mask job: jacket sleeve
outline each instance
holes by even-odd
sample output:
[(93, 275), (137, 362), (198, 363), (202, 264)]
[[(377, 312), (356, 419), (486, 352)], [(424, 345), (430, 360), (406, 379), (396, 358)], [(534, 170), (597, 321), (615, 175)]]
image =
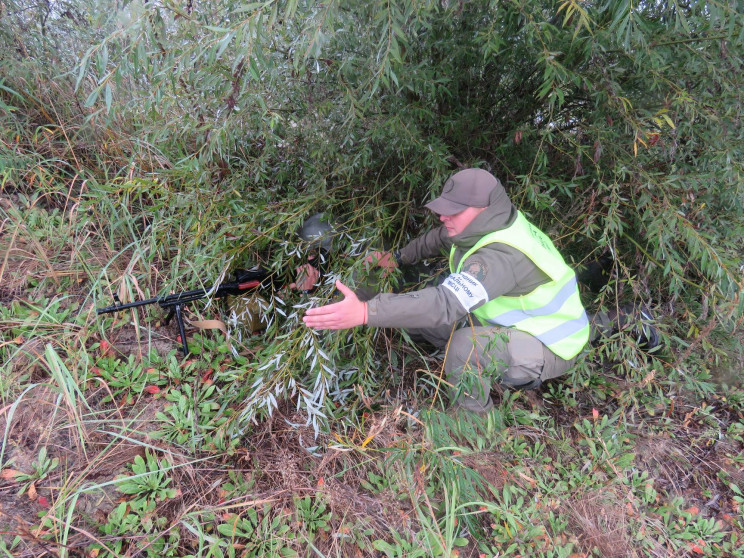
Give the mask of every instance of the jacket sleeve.
[(374, 327), (407, 328), (437, 327), (436, 326), (455, 323), (468, 314), (456, 296), (443, 286), (431, 287), (408, 293), (399, 294), (385, 293), (377, 295), (367, 303), (368, 320), (367, 325)]
[(400, 250), (401, 263), (406, 264), (414, 264), (424, 259), (439, 256), (440, 256), (452, 246), (445, 227), (437, 227), (412, 241)]
[[(496, 244), (485, 247), (469, 257), (463, 264), (462, 273), (450, 274), (441, 285), (403, 294), (380, 294), (368, 301), (368, 325), (373, 327), (416, 328), (435, 327), (456, 322), (487, 301), (502, 295), (517, 295), (528, 292), (548, 279), (524, 255), (508, 246)], [(526, 273), (520, 272), (523, 267)]]

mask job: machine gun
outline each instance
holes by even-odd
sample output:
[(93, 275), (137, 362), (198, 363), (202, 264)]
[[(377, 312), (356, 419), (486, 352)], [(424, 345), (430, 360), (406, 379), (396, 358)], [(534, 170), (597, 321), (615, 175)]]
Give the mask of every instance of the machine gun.
[(214, 298), (223, 298), (229, 295), (238, 296), (249, 290), (270, 285), (271, 272), (260, 268), (248, 270), (237, 270), (234, 281), (207, 288), (194, 290), (122, 304), (117, 294), (113, 295), (115, 305), (96, 309), (97, 315), (117, 312), (132, 308), (153, 304), (157, 304), (168, 311), (165, 321), (167, 326), (175, 315), (178, 326), (184, 356), (188, 356), (190, 352), (186, 338), (182, 312), (182, 307), (187, 304), (210, 296)]

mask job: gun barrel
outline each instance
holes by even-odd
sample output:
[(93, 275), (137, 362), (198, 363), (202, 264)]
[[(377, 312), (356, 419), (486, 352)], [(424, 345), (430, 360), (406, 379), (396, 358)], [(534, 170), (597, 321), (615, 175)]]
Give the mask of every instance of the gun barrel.
[(160, 299), (156, 297), (149, 299), (122, 304), (117, 304), (110, 306), (102, 308), (97, 308), (95, 312), (99, 315), (107, 313), (111, 313), (127, 309), (136, 307), (143, 306), (150, 304), (158, 303)]

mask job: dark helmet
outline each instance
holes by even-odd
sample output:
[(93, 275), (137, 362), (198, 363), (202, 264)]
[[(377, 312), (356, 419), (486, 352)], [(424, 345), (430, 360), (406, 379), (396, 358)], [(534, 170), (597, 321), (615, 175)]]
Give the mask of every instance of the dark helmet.
[(338, 233), (332, 221), (331, 217), (321, 212), (313, 215), (305, 220), (299, 234), (302, 240), (310, 243), (310, 246), (330, 252), (331, 250), (333, 238)]

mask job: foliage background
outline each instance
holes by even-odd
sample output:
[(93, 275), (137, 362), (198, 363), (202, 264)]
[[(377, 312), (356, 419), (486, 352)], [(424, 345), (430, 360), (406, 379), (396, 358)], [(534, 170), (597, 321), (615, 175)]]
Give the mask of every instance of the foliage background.
[[(721, 396), (719, 427), (724, 432), (741, 413), (736, 397), (717, 387), (740, 376), (744, 202), (742, 179), (742, 6), (737, 2), (484, 2), (225, 2), (3, 1), (0, 6), (0, 183), (3, 199), (1, 287), (8, 306), (3, 319), (3, 404), (8, 409), (30, 385), (61, 382), (85, 453), (84, 424), (98, 416), (72, 412), (77, 397), (85, 399), (93, 369), (105, 371), (103, 383), (135, 407), (152, 381), (147, 369), (169, 370), (157, 380), (172, 396), (159, 421), (171, 427), (169, 442), (196, 457), (201, 443), (233, 456), (258, 421), (288, 404), (313, 440), (330, 432), (365, 432), (358, 417), (371, 399), (414, 416), (437, 399), (436, 362), (378, 331), (317, 336), (296, 325), (307, 298), (271, 299), (273, 321), (262, 341), (246, 340), (234, 362), (209, 335), (200, 340), (203, 358), (224, 374), (200, 395), (174, 383), (206, 371), (195, 363), (182, 374), (168, 357), (116, 361), (101, 344), (118, 341), (131, 327), (151, 346), (154, 323), (137, 315), (97, 320), (91, 308), (109, 303), (112, 291), (130, 298), (213, 284), (235, 267), (261, 263), (287, 278), (304, 257), (295, 234), (305, 216), (324, 209), (344, 221), (328, 280), (363, 281), (366, 272), (358, 256), (367, 248), (398, 245), (434, 224), (420, 207), (437, 193), (446, 176), (461, 167), (482, 166), (501, 178), (518, 207), (550, 235), (575, 266), (610, 253), (614, 261), (605, 290), (585, 293), (589, 307), (610, 309), (630, 300), (654, 305), (666, 348), (649, 356), (624, 332), (593, 348), (552, 398), (584, 415), (598, 405), (621, 429), (684, 400), (696, 409)], [(201, 400), (203, 415), (182, 426), (177, 411)], [(464, 509), (450, 502), (444, 515), (434, 515), (440, 533)], [(128, 387), (113, 386), (123, 370), (142, 378)], [(7, 412), (3, 452), (12, 436)], [(193, 309), (212, 318), (214, 305)], [(316, 297), (332, 296), (328, 285)]]

